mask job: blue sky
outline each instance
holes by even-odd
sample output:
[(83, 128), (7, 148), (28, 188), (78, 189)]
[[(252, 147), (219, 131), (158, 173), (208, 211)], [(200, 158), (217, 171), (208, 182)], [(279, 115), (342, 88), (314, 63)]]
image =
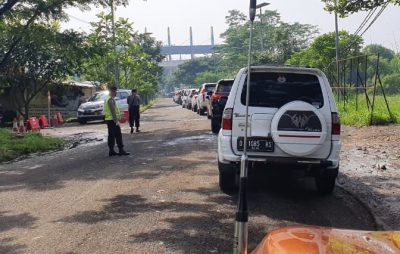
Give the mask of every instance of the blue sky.
[[(172, 43), (176, 45), (189, 44), (189, 27), (193, 26), (194, 44), (208, 44), (210, 40), (210, 27), (213, 26), (217, 42), (222, 42), (219, 36), (227, 27), (225, 20), (228, 10), (235, 9), (248, 13), (249, 0), (149, 0), (145, 1), (139, 0), (132, 0), (128, 7), (118, 7), (117, 16), (128, 18), (135, 23), (135, 28), (144, 33), (145, 27), (159, 40), (167, 42), (167, 26), (171, 29)], [(317, 25), (321, 33), (329, 32), (334, 30), (334, 16), (322, 10), (324, 6), (320, 0), (271, 0), (269, 7), (263, 7), (280, 12), (283, 21), (290, 23), (296, 22)], [(383, 13), (369, 30), (365, 33), (364, 38), (366, 44), (379, 43), (396, 51), (400, 51), (400, 6), (389, 5)], [(86, 22), (96, 21), (95, 15), (102, 9), (94, 9), (89, 12), (82, 12), (77, 9), (71, 9), (67, 12), (72, 15), (69, 23), (63, 25), (64, 28), (72, 28), (88, 32), (90, 28)], [(340, 28), (353, 33), (361, 23), (367, 13), (359, 13), (339, 21)], [(258, 3), (265, 2), (258, 0)]]

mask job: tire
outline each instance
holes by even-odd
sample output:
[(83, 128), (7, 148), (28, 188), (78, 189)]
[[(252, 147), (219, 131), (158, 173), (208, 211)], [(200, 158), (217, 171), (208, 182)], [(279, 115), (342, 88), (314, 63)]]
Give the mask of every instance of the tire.
[(332, 175), (326, 176), (320, 175), (322, 176), (316, 176), (315, 178), (315, 182), (317, 190), (320, 194), (324, 195), (328, 195), (332, 193), (335, 187), (336, 177), (338, 176)]
[(228, 194), (238, 190), (238, 186), (236, 183), (236, 167), (233, 165), (227, 164), (223, 164), (219, 162), (218, 161), (219, 177), (219, 184), (221, 191)]
[(204, 115), (204, 113), (205, 113), (203, 108), (199, 108), (199, 115)]
[(82, 119), (78, 119), (78, 123), (81, 124), (86, 124), (87, 122), (87, 121)]
[(212, 133), (213, 133), (217, 134), (219, 131), (221, 127), (221, 123), (220, 123), (218, 118), (211, 118), (211, 127)]

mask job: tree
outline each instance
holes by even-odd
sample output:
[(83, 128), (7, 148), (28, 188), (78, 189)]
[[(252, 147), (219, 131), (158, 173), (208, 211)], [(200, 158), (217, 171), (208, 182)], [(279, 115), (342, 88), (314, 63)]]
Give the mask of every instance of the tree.
[(199, 73), (211, 71), (215, 70), (215, 66), (213, 58), (205, 57), (203, 58), (199, 58), (191, 60), (182, 64), (178, 66), (178, 68), (173, 74), (172, 78), (171, 83), (175, 84), (175, 86), (184, 85), (188, 85), (192, 86), (196, 83), (195, 79)]
[(338, 2), (336, 6), (335, 5), (335, 1), (337, 0), (323, 0), (321, 1), (325, 3), (325, 6), (326, 10), (331, 11), (329, 12), (336, 11), (343, 17), (349, 14), (356, 13), (356, 12), (370, 10), (376, 7), (384, 6), (388, 3), (393, 3), (391, 4), (399, 5), (400, 4), (400, 0), (340, 0), (336, 1)]
[[(32, 100), (40, 91), (52, 84), (60, 83), (68, 76), (78, 72), (81, 61), (85, 54), (81, 46), (83, 39), (81, 34), (71, 31), (59, 32), (59, 27), (57, 22), (45, 22), (32, 24), (15, 48), (13, 53), (8, 60), (6, 67), (0, 71), (0, 78), (2, 86), (6, 86), (10, 88), (10, 96), (14, 98), (15, 105), (18, 111), (26, 117), (29, 117), (29, 107)], [(2, 21), (0, 23), (0, 29), (6, 32), (1, 35), (0, 40), (11, 37), (14, 32), (12, 25)]]
[[(316, 38), (311, 44), (309, 48), (293, 54), (286, 62), (287, 64), (304, 66), (308, 66), (318, 68), (327, 71), (332, 65), (335, 61), (335, 32), (324, 34)], [(359, 55), (362, 47), (363, 41), (362, 37), (356, 35), (352, 35), (345, 31), (340, 31), (339, 33), (340, 39), (339, 50), (341, 53), (341, 59), (345, 59), (354, 56)]]
[(110, 6), (112, 2), (115, 6), (120, 5), (127, 5), (129, 0), (3, 0), (0, 4), (0, 20), (11, 22), (17, 18), (19, 21), (19, 25), (16, 29), (21, 30), (21, 32), (13, 35), (7, 40), (5, 45), (2, 40), (1, 42), (3, 50), (0, 51), (0, 69), (3, 68), (13, 51), (23, 38), (29, 27), (39, 20), (41, 21), (64, 20), (68, 18), (64, 10), (71, 7), (78, 7), (82, 10), (88, 10), (91, 4), (105, 6)]
[(392, 73), (394, 74), (387, 75), (382, 78), (383, 85), (384, 87), (385, 93), (390, 94), (400, 94), (400, 74), (398, 73)]
[[(311, 25), (297, 23), (291, 24), (281, 21), (280, 14), (276, 11), (266, 10), (254, 23), (254, 34), (253, 53), (257, 63), (271, 63), (282, 64), (295, 52), (297, 52), (307, 47), (317, 31), (316, 27)], [(218, 66), (222, 72), (229, 73), (234, 73), (247, 64), (247, 57), (249, 45), (249, 23), (243, 19), (244, 15), (238, 11), (229, 11), (230, 15), (226, 17), (227, 22), (230, 26), (221, 36), (224, 40), (224, 44), (217, 48), (217, 51), (220, 56), (220, 60)], [(261, 49), (260, 39), (263, 43), (263, 52)]]
[(137, 88), (141, 94), (154, 94), (158, 88), (158, 82), (160, 78), (162, 70), (157, 64), (164, 58), (160, 55), (161, 49), (161, 42), (158, 42), (147, 34), (140, 34), (134, 30), (133, 25), (128, 19), (121, 18), (115, 22), (115, 40), (116, 50), (114, 50), (114, 46), (113, 36), (110, 32), (111, 28), (111, 16), (101, 12), (98, 16), (99, 21), (92, 23), (92, 33), (88, 35), (86, 43), (89, 47), (90, 54), (85, 64), (85, 76), (87, 79), (99, 81), (100, 83), (113, 84), (119, 83), (123, 88)]
[(195, 83), (198, 87), (199, 86), (204, 83), (215, 83), (219, 80), (221, 79), (225, 79), (230, 78), (221, 73), (212, 72), (210, 71), (206, 71), (208, 72), (203, 72), (198, 74), (195, 79)]
[(365, 54), (374, 55), (378, 55), (378, 54), (383, 58), (389, 60), (389, 61), (393, 59), (395, 55), (395, 53), (394, 51), (383, 46), (378, 44), (371, 44), (366, 46), (365, 46), (363, 50), (361, 51)]

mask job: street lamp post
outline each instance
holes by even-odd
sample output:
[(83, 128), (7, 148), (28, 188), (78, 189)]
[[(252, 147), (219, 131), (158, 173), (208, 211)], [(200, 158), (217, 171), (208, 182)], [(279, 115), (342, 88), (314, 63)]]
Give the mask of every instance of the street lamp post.
[(263, 34), (263, 24), (262, 11), (262, 7), (264, 7), (270, 4), (268, 3), (263, 2), (265, 3), (261, 3), (257, 5), (256, 4), (256, 9), (260, 9), (260, 25), (261, 23), (260, 28), (260, 41), (261, 51), (264, 51)]
[(110, 0), (111, 13), (112, 29), (112, 43), (115, 56), (116, 59), (115, 60), (114, 64), (115, 64), (114, 68), (115, 80), (115, 84), (119, 89), (119, 70), (117, 54), (116, 41), (115, 23), (115, 19), (114, 0)]
[[(338, 16), (336, 8), (337, 6), (337, 0), (335, 0), (335, 38), (335, 43), (336, 63), (337, 81), (337, 85), (335, 86), (339, 87), (340, 85), (340, 64), (339, 59), (340, 55), (339, 48), (339, 35), (338, 20)], [(338, 96), (340, 96), (339, 92), (338, 92)], [(341, 90), (337, 90), (339, 91)]]

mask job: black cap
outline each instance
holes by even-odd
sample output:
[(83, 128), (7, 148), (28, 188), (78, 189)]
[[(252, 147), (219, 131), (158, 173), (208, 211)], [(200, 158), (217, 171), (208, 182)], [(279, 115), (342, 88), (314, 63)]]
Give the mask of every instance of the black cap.
[(110, 88), (109, 86), (109, 91), (115, 91), (113, 92), (117, 91), (117, 87), (115, 86), (111, 86)]

